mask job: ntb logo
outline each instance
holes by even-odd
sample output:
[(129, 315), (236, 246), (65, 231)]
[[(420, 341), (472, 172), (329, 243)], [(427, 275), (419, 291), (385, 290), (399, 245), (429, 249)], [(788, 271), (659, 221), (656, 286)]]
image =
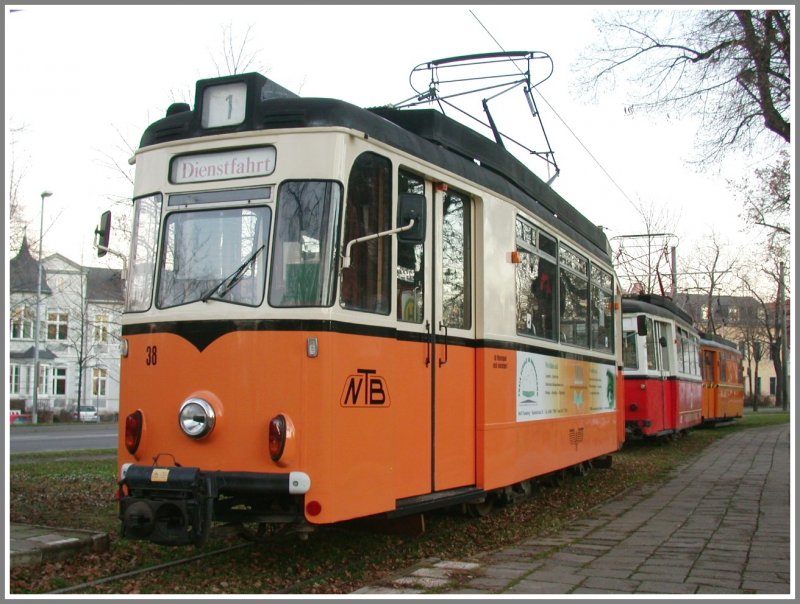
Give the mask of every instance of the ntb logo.
[(370, 369), (357, 369), (357, 374), (351, 375), (347, 377), (340, 401), (340, 405), (344, 407), (388, 407), (390, 403), (386, 381), (380, 376), (376, 375), (376, 370)]

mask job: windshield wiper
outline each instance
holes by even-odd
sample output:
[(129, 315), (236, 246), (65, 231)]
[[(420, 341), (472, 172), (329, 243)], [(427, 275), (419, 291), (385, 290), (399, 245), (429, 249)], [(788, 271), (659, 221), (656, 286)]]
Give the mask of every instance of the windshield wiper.
[(218, 296), (220, 298), (224, 297), (241, 279), (245, 270), (256, 258), (260, 252), (264, 249), (265, 245), (263, 243), (248, 259), (243, 262), (235, 272), (218, 283), (218, 284), (200, 299), (204, 302), (207, 302), (216, 292), (222, 288)]

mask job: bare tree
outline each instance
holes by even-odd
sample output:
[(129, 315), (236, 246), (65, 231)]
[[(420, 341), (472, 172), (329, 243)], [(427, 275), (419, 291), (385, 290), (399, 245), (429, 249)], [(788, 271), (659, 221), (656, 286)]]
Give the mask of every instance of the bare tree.
[[(134, 169), (127, 159), (134, 156), (136, 149), (118, 128), (114, 127), (117, 137), (117, 142), (111, 149), (100, 151), (99, 165), (108, 169), (112, 179), (119, 184), (120, 189), (132, 192), (134, 185)], [(111, 230), (114, 234), (112, 249), (123, 251), (129, 249), (132, 232), (131, 218), (132, 208), (132, 199), (130, 195), (123, 195), (113, 192), (106, 195), (111, 204), (113, 225)]]
[(766, 236), (766, 243), (771, 249), (789, 246), (791, 211), (790, 203), (791, 187), (791, 166), (788, 152), (782, 149), (777, 160), (774, 164), (755, 170), (755, 177), (744, 178), (738, 182), (729, 182), (730, 186), (742, 201), (743, 217), (748, 224), (763, 229)]
[(250, 71), (263, 71), (264, 67), (259, 58), (260, 49), (253, 49), (253, 24), (248, 25), (241, 37), (236, 35), (232, 22), (222, 26), (221, 57), (216, 57), (212, 54), (211, 58), (217, 71), (217, 76), (233, 75)]
[(788, 385), (783, 383), (783, 364), (788, 360), (783, 358), (784, 349), (782, 337), (785, 337), (782, 322), (784, 309), (781, 303), (781, 284), (783, 277), (780, 270), (785, 264), (787, 250), (781, 255), (769, 250), (764, 249), (759, 257), (753, 257), (751, 263), (741, 267), (738, 275), (743, 290), (757, 301), (761, 337), (766, 339), (769, 354), (777, 378), (776, 403), (783, 406), (788, 398)]
[(603, 39), (584, 52), (578, 62), (577, 72), (585, 74), (579, 81), (579, 88), (596, 93), (605, 87), (614, 87), (618, 75), (625, 76), (636, 92), (625, 108), (626, 112), (653, 111), (677, 116), (698, 115), (702, 121), (698, 136), (698, 148), (703, 160), (719, 160), (731, 149), (750, 149), (764, 132), (772, 132), (780, 141), (789, 142), (790, 135), (790, 10), (673, 10), (669, 11), (616, 11), (595, 20)]
[(706, 299), (707, 312), (705, 318), (706, 324), (704, 329), (707, 334), (718, 334), (717, 316), (714, 310), (714, 301), (721, 295), (730, 293), (731, 282), (736, 264), (736, 260), (729, 257), (725, 245), (720, 240), (720, 236), (712, 229), (710, 235), (706, 242), (695, 250), (694, 254), (684, 262), (684, 269), (680, 272), (690, 284), (682, 289), (688, 292), (702, 294)]
[(28, 226), (28, 222), (24, 214), (24, 208), (20, 198), (20, 187), (26, 172), (26, 168), (20, 161), (18, 153), (19, 137), (24, 131), (24, 126), (11, 126), (10, 131), (9, 147), (10, 151), (10, 160), (8, 178), (8, 220), (9, 250), (11, 256), (15, 255), (20, 247)]

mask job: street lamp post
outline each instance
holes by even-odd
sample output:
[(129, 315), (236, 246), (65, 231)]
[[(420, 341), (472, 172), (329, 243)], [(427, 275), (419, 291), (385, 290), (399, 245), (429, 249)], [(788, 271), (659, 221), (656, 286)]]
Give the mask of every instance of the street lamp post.
[(34, 374), (32, 416), (32, 424), (38, 424), (38, 394), (40, 377), (39, 366), (39, 347), (40, 325), (40, 308), (42, 273), (42, 250), (44, 199), (52, 195), (52, 191), (42, 191), (41, 196), (40, 227), (38, 258), (38, 273), (37, 284), (36, 307), (36, 314), (34, 330)]

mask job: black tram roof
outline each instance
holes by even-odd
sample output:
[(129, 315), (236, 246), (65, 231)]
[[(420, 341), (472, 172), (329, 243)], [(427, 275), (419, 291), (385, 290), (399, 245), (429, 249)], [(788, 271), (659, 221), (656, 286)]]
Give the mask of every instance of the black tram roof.
[(693, 327), (694, 322), (691, 316), (677, 305), (672, 299), (654, 294), (640, 294), (636, 295), (623, 295), (622, 300), (622, 313), (645, 313), (669, 319), (677, 319)]
[[(547, 223), (556, 225), (569, 236), (611, 263), (611, 250), (605, 234), (509, 152), (491, 140), (433, 109), (402, 110), (389, 108), (364, 109), (340, 100), (325, 98), (305, 98), (296, 96), (262, 76), (256, 79), (273, 94), (263, 94), (243, 124), (230, 128), (218, 128), (214, 132), (238, 132), (292, 128), (327, 127), (342, 127), (354, 129), (490, 189), (517, 202)], [(199, 112), (190, 110), (186, 103), (171, 106), (166, 117), (151, 124), (145, 131), (140, 142), (141, 148), (160, 143), (210, 135), (209, 131), (201, 127)], [(239, 77), (253, 77), (259, 74), (245, 74)], [(233, 75), (217, 81), (231, 81)]]
[(699, 333), (703, 345), (716, 345), (719, 347), (727, 347), (739, 352), (738, 345), (734, 342), (716, 334), (712, 334), (704, 332)]

